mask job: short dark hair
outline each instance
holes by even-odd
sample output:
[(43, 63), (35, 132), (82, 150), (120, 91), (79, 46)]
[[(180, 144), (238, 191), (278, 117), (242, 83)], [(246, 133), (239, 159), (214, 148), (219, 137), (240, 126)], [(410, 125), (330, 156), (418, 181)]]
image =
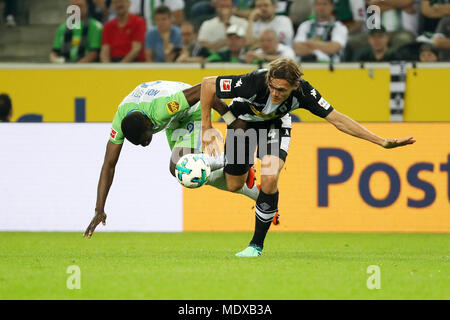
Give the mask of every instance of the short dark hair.
[(156, 8), (154, 13), (155, 15), (158, 14), (165, 14), (171, 16), (172, 14), (172, 13), (169, 7), (165, 6), (166, 5), (162, 5)]
[(149, 119), (142, 113), (137, 111), (136, 112), (132, 112), (125, 116), (121, 123), (121, 127), (124, 137), (132, 143), (136, 145), (140, 144), (142, 135), (148, 127), (148, 123)]
[(8, 94), (0, 94), (0, 122), (8, 122), (9, 120), (9, 116), (12, 109), (12, 103), (10, 98)]

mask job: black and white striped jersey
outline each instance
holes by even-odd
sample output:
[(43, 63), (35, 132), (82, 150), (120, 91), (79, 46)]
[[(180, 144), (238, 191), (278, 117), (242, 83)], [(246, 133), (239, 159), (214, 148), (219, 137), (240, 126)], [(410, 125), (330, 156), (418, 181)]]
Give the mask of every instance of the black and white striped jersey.
[(252, 122), (272, 120), (280, 118), (292, 111), (299, 108), (303, 108), (320, 117), (325, 118), (334, 108), (323, 98), (319, 92), (306, 81), (301, 79), (299, 88), (292, 93), (287, 100), (277, 105), (272, 103), (269, 90), (266, 81), (267, 68), (242, 75), (222, 76), (217, 77), (216, 84), (216, 94), (218, 98), (228, 99), (232, 98), (233, 100), (229, 107), (233, 114), (243, 120)]

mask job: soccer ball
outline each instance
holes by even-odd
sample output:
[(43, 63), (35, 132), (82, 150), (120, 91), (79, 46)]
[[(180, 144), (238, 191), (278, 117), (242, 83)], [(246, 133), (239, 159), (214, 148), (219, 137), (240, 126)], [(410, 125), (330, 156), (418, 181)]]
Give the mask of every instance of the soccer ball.
[(175, 175), (178, 181), (184, 186), (188, 188), (197, 188), (201, 186), (206, 183), (210, 175), (211, 171), (209, 163), (205, 160), (203, 154), (188, 154), (181, 157), (177, 163), (175, 170)]

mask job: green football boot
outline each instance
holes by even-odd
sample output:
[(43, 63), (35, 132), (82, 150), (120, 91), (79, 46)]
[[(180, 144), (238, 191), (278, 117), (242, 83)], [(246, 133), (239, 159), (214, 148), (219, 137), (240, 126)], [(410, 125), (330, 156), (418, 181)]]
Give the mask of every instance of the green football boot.
[(236, 254), (237, 257), (257, 257), (261, 256), (262, 250), (261, 248), (255, 245), (251, 245), (242, 251)]

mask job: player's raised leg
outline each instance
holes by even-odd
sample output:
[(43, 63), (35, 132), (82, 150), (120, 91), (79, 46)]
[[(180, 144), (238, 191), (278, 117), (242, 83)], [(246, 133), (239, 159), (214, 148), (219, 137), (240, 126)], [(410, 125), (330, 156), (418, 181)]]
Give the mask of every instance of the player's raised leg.
[[(170, 161), (170, 173), (175, 176), (175, 169), (177, 161), (184, 155), (190, 153), (200, 153), (199, 148), (201, 147), (200, 142), (200, 110), (198, 110), (185, 122), (180, 124), (179, 128), (175, 129), (166, 129), (166, 134), (172, 153)], [(225, 191), (231, 191), (235, 193), (242, 194), (253, 200), (256, 200), (259, 194), (259, 190), (253, 182), (252, 188), (242, 184), (239, 188), (230, 190), (228, 187), (223, 169), (225, 161), (224, 158), (224, 153), (212, 156), (213, 155), (203, 154), (204, 159), (208, 162), (211, 168), (211, 173), (206, 184)]]

